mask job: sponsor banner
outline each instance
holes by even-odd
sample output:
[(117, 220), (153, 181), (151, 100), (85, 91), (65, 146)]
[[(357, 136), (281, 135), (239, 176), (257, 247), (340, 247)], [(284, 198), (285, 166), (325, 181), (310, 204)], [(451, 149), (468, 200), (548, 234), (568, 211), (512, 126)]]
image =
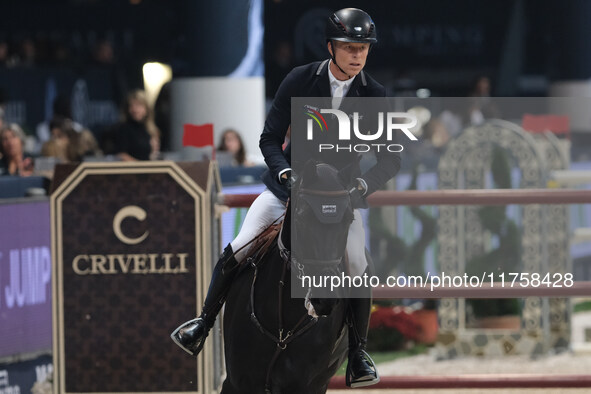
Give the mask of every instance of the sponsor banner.
[(48, 201), (37, 201), (9, 204), (0, 204), (0, 215), (2, 222), (0, 241), (0, 357), (47, 350), (51, 348), (52, 323), (51, 318), (51, 283), (50, 218)]
[(0, 393), (5, 394), (11, 394), (30, 393), (35, 385), (40, 389), (47, 390), (41, 392), (51, 393), (51, 383), (47, 381), (51, 379), (53, 371), (51, 356), (47, 355), (43, 355), (32, 360), (6, 364), (0, 364)]
[(52, 195), (55, 236), (56, 276), (57, 346), (54, 351), (57, 378), (57, 392), (198, 392), (202, 384), (202, 363), (175, 346), (169, 335), (180, 323), (194, 317), (201, 302), (198, 283), (204, 276), (204, 263), (210, 247), (202, 242), (209, 219), (204, 210), (205, 195), (203, 190), (173, 162), (129, 164), (82, 163)]

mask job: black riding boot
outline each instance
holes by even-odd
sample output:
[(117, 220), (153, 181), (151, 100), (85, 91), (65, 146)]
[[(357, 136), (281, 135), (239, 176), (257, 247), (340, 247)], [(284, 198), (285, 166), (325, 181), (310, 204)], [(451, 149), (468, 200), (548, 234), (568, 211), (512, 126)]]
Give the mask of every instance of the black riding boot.
[(351, 324), (349, 328), (349, 350), (348, 363), (346, 373), (346, 385), (353, 388), (367, 386), (378, 383), (380, 379), (376, 368), (373, 361), (365, 349), (367, 341), (367, 336), (372, 300), (370, 296), (366, 298), (354, 298), (350, 299), (351, 311)]
[(234, 257), (231, 245), (228, 245), (218, 261), (214, 269), (205, 301), (202, 312), (198, 318), (186, 322), (181, 325), (170, 335), (174, 342), (191, 355), (197, 356), (203, 347), (204, 343), (209, 331), (214, 324), (217, 316), (222, 307), (235, 275), (238, 262)]

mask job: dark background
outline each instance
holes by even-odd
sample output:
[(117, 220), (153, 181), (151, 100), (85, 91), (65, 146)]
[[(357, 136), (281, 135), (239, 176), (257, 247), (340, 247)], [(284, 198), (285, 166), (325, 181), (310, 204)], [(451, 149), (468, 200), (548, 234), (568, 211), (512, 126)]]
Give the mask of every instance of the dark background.
[[(439, 1), (428, 0), (360, 1), (343, 2), (335, 0), (265, 0), (264, 5), (265, 49), (264, 57), (268, 75), (277, 73), (274, 54), (278, 44), (285, 42), (292, 46), (292, 64), (301, 64), (325, 55), (322, 37), (323, 24), (328, 12), (347, 6), (361, 7), (371, 15), (376, 23), (380, 41), (373, 51), (368, 67), (375, 72), (389, 74), (393, 77), (416, 72), (438, 71), (438, 85), (449, 85), (450, 91), (461, 91), (461, 85), (444, 81), (460, 70), (496, 73), (512, 45), (521, 45), (523, 50), (515, 54), (513, 61), (521, 63), (519, 74), (561, 78), (561, 73), (568, 71), (575, 74), (581, 70), (564, 70), (564, 66), (572, 62), (584, 64), (589, 61), (590, 53), (575, 52), (577, 29), (583, 42), (589, 29), (585, 22), (591, 8), (584, 0), (561, 2), (554, 0), (463, 0)], [(172, 64), (178, 75), (225, 75), (224, 67), (212, 68), (210, 64), (221, 54), (229, 65), (239, 58), (244, 47), (246, 20), (235, 22), (248, 12), (248, 1), (140, 0), (8, 0), (0, 3), (1, 24), (0, 38), (8, 41), (15, 50), (20, 40), (31, 37), (44, 46), (38, 50), (39, 64), (51, 64), (51, 51), (57, 43), (64, 44), (70, 51), (69, 67), (88, 65), (92, 45), (103, 37), (112, 42), (119, 62), (128, 70), (132, 86), (141, 83), (138, 67), (152, 59)], [(562, 62), (562, 71), (552, 68), (558, 60)]]
[[(264, 0), (264, 60), (267, 98), (271, 99), (280, 81), (294, 66), (328, 57), (323, 38), (324, 21), (331, 11), (347, 6), (363, 8), (375, 19), (379, 40), (368, 59), (367, 70), (387, 87), (390, 95), (414, 95), (419, 88), (429, 89), (432, 96), (466, 96), (476, 76), (486, 75), (492, 78), (494, 96), (545, 96), (552, 81), (560, 80), (584, 80), (591, 77), (591, 26), (587, 22), (591, 16), (591, 2), (583, 0), (457, 0), (443, 1), (433, 0), (353, 1), (345, 3), (334, 0)], [(141, 67), (147, 61), (160, 61), (171, 65), (175, 76), (226, 76), (234, 69), (244, 54), (247, 46), (247, 19), (250, 2), (246, 0), (195, 1), (191, 0), (8, 0), (0, 3), (0, 41), (8, 43), (11, 55), (18, 56), (23, 39), (32, 39), (37, 47), (34, 65), (21, 65), (11, 68), (0, 63), (0, 103), (19, 99), (23, 89), (35, 90), (43, 97), (45, 87), (31, 80), (43, 73), (65, 72), (71, 83), (80, 75), (97, 74), (102, 86), (93, 89), (93, 94), (100, 99), (111, 96), (118, 106), (126, 90), (143, 86)], [(115, 62), (107, 65), (97, 63), (92, 56), (93, 45), (104, 39), (112, 44)], [(38, 110), (26, 115), (26, 123), (33, 125), (45, 118)], [(14, 73), (16, 69), (26, 69), (21, 76)]]

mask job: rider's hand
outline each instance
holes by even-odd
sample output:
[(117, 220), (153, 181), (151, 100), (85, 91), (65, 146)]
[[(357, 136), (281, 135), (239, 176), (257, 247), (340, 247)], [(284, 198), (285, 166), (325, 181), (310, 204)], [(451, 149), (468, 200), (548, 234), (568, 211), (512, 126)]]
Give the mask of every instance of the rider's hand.
[(367, 193), (367, 184), (362, 178), (358, 178), (349, 186), (349, 193), (351, 200), (352, 207), (356, 208), (359, 207), (364, 207), (367, 205), (363, 198)]
[(291, 190), (295, 183), (297, 179), (296, 175), (295, 174), (292, 170), (287, 170), (289, 171), (286, 171), (280, 176), (281, 184), (287, 187), (288, 190)]

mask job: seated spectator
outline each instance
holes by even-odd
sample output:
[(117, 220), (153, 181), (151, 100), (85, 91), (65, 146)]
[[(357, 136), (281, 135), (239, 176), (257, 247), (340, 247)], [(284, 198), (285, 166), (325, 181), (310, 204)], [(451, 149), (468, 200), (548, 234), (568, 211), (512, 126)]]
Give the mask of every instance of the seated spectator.
[(8, 65), (9, 59), (9, 48), (8, 44), (6, 40), (0, 39), (0, 67), (3, 67)]
[(36, 44), (32, 38), (26, 37), (20, 41), (19, 45), (18, 56), (18, 66), (25, 67), (30, 67), (35, 66), (36, 62), (37, 54)]
[(157, 158), (160, 150), (159, 139), (159, 132), (153, 120), (152, 112), (147, 100), (145, 92), (141, 90), (135, 90), (128, 94), (125, 106), (124, 121), (116, 126), (113, 134), (114, 152), (122, 161), (152, 160)]
[(41, 151), (41, 155), (45, 157), (56, 157), (61, 163), (81, 161), (83, 154), (82, 148), (80, 142), (80, 133), (75, 130), (71, 120), (59, 116), (54, 118), (50, 123), (50, 130), (51, 138), (43, 144)]
[[(252, 161), (247, 159), (246, 151), (241, 137), (239, 133), (235, 130), (232, 129), (228, 129), (223, 132), (220, 143), (217, 149), (218, 152), (227, 152), (232, 155), (232, 160), (231, 165), (236, 166), (251, 167), (255, 165)], [(222, 166), (225, 163), (221, 163)]]
[(474, 80), (469, 95), (469, 105), (466, 123), (472, 125), (481, 125), (485, 120), (499, 117), (500, 115), (499, 111), (491, 97), (492, 88), (491, 87), (492, 84), (490, 78), (484, 75), (479, 75)]
[(94, 46), (92, 52), (92, 57), (91, 62), (95, 65), (110, 65), (114, 63), (115, 59), (113, 47), (111, 43), (108, 39), (103, 38), (97, 41)]
[[(52, 104), (53, 114), (51, 119), (60, 117), (63, 118), (72, 119), (70, 100), (66, 97), (60, 95), (55, 98)], [(50, 121), (45, 121), (38, 124), (36, 128), (36, 133), (39, 144), (40, 147), (51, 138)], [(71, 125), (77, 132), (81, 132), (85, 128), (80, 124), (71, 120)]]
[(79, 134), (80, 151), (83, 158), (96, 157), (102, 157), (103, 155), (99, 147), (98, 143), (96, 139), (91, 131), (87, 129), (83, 129)]
[(25, 135), (22, 129), (18, 125), (13, 123), (6, 126), (0, 130), (0, 175), (10, 175), (29, 176), (33, 174), (34, 166), (32, 158), (24, 153)]
[(0, 131), (5, 125), (5, 117), (6, 97), (5, 92), (0, 86)]

